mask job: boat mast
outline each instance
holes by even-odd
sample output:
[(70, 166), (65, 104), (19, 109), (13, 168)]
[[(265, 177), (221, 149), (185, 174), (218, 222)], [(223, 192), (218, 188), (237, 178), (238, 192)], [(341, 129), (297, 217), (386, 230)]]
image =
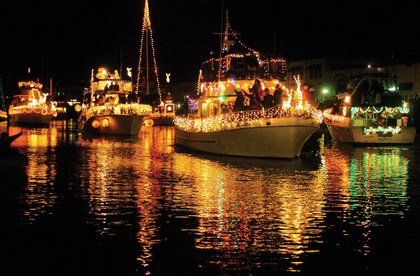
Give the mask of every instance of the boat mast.
[(162, 98), (160, 88), (160, 84), (158, 74), (158, 69), (156, 60), (156, 56), (154, 46), (153, 34), (150, 17), (148, 0), (145, 0), (144, 13), (143, 20), (142, 33), (140, 47), (139, 56), (138, 71), (136, 88), (136, 92), (139, 93), (139, 88), (141, 69), (141, 65), (143, 50), (143, 44), (145, 39), (145, 47), (146, 69), (146, 92), (148, 96), (150, 88), (149, 83), (150, 77), (149, 74), (149, 65), (148, 67), (149, 59), (149, 38), (150, 40), (150, 44), (152, 52), (152, 57), (158, 93), (160, 102), (162, 102)]
[[(221, 72), (222, 62), (221, 64), (222, 59), (223, 43), (223, 34), (224, 36), (223, 29), (223, 12), (224, 14), (223, 0), (222, 1), (221, 18), (220, 35), (220, 39), (219, 60), (218, 77), (218, 84), (220, 81), (221, 76)], [(226, 12), (227, 14), (227, 11)]]
[(147, 27), (145, 31), (146, 33), (146, 44), (145, 48), (146, 62), (146, 95), (149, 95), (149, 59), (148, 55), (149, 51), (148, 52), (149, 42), (149, 34), (148, 29)]

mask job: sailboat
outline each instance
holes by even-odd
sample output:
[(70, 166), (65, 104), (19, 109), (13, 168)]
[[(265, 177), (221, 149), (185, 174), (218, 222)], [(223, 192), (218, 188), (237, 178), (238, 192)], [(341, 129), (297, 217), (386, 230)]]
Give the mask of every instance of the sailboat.
[[(284, 81), (286, 73), (286, 62), (284, 58), (266, 58), (259, 52), (245, 45), (230, 27), (226, 15), (225, 31), (221, 34), (221, 49), (219, 58), (212, 58), (204, 62), (199, 74), (198, 99), (189, 99), (190, 113), (186, 116), (176, 116), (175, 121), (175, 144), (198, 151), (216, 154), (249, 157), (276, 158), (293, 158), (299, 156), (304, 145), (311, 135), (317, 131), (322, 120), (322, 113), (317, 110), (310, 105), (303, 102), (299, 79), (297, 78), (297, 89), (293, 93), (284, 86)], [(270, 108), (254, 108), (250, 106), (240, 111), (235, 111), (231, 108), (238, 99), (239, 91), (247, 94), (246, 90), (257, 86), (257, 79), (264, 90), (268, 89), (271, 94), (277, 85), (281, 86), (288, 99), (281, 104)], [(234, 50), (236, 44), (241, 49)], [(233, 40), (228, 39), (233, 36)]]

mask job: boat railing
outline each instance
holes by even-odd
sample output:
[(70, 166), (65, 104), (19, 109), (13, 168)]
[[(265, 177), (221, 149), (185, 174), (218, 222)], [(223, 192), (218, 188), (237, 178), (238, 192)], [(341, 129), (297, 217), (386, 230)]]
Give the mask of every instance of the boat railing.
[(399, 107), (390, 107), (384, 106), (378, 107), (374, 106), (362, 107), (351, 107), (350, 112), (346, 117), (342, 114), (333, 114), (332, 109), (328, 109), (323, 112), (323, 117), (327, 120), (334, 123), (340, 123), (350, 124), (355, 127), (373, 127), (382, 126), (389, 127), (387, 126), (398, 127), (402, 126), (406, 127), (408, 122), (408, 115), (410, 111), (406, 105)]
[(87, 109), (86, 112), (86, 118), (88, 119), (93, 116), (104, 115), (147, 115), (151, 113), (152, 109), (150, 105), (133, 103), (135, 104), (125, 104), (109, 105), (105, 105), (93, 106)]
[(264, 119), (268, 120), (278, 118), (291, 118), (296, 117), (311, 118), (315, 119), (317, 123), (322, 123), (322, 113), (311, 105), (306, 105), (305, 107), (291, 106), (286, 108), (283, 106), (279, 105), (268, 109), (251, 110), (247, 111), (231, 112), (205, 118), (189, 117), (190, 116), (179, 117), (181, 116), (175, 117), (174, 122), (177, 127), (186, 131), (199, 132), (208, 132), (241, 127), (269, 126), (267, 123), (262, 121)]
[(56, 106), (54, 103), (31, 101), (21, 105), (11, 106), (10, 106), (9, 110), (9, 114), (13, 115), (17, 114), (32, 113), (38, 113), (44, 115), (51, 115), (56, 116), (57, 114), (56, 110)]

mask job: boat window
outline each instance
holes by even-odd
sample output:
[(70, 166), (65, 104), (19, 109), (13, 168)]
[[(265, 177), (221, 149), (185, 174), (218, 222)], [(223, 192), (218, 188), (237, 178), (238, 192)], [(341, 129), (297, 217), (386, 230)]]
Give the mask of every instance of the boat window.
[(382, 78), (381, 83), (384, 88), (384, 93), (397, 93), (399, 92), (399, 88), (395, 79), (383, 79)]
[(352, 96), (352, 104), (355, 106), (359, 106), (367, 104), (369, 104), (370, 96), (369, 98), (370, 90), (370, 83), (368, 79), (363, 79), (357, 87), (356, 85), (356, 89), (354, 92)]

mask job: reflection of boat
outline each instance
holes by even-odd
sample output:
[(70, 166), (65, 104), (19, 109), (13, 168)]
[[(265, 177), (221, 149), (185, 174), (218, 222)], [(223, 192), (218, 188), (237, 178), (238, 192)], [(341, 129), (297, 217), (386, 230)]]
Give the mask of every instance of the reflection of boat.
[(368, 144), (409, 144), (414, 143), (415, 135), (416, 131), (411, 118), (411, 111), (407, 103), (403, 101), (398, 92), (397, 80), (391, 76), (383, 74), (371, 74), (369, 75), (363, 75), (353, 78), (353, 92), (344, 96), (340, 104), (337, 103), (335, 107), (324, 112), (325, 122), (334, 140), (341, 142)]
[[(302, 105), (302, 96), (299, 83), (293, 97), (288, 93), (283, 85), (285, 74), (285, 62), (284, 58), (271, 59), (265, 58), (258, 52), (251, 49), (238, 40), (235, 33), (231, 31), (228, 22), (226, 22), (221, 58), (217, 59), (212, 58), (204, 63), (200, 74), (200, 97), (194, 105), (198, 108), (196, 113), (183, 117), (175, 117), (176, 135), (176, 144), (200, 151), (226, 155), (254, 157), (291, 158), (299, 156), (303, 145), (318, 128), (321, 120), (321, 114), (310, 105)], [(253, 108), (250, 110), (234, 112), (232, 107), (237, 98), (237, 90), (245, 91), (253, 86), (254, 79), (259, 79), (262, 87), (268, 89), (272, 95), (277, 84), (281, 85), (287, 94), (287, 100), (283, 100), (283, 105), (278, 105), (268, 109)], [(242, 51), (230, 51), (236, 41)], [(237, 41), (227, 40), (231, 34)]]
[(32, 81), (23, 82), (23, 81), (18, 83), (21, 93), (13, 97), (12, 101), (9, 107), (9, 116), (11, 125), (34, 126), (44, 126), (48, 127), (51, 120), (56, 114), (55, 106), (47, 97), (48, 94), (42, 92), (42, 84)]
[(99, 68), (98, 72), (95, 77), (92, 76), (90, 90), (85, 93), (82, 108), (82, 113), (79, 120), (79, 126), (83, 131), (94, 134), (129, 135), (137, 135), (142, 127), (144, 119), (149, 116), (151, 109), (150, 105), (139, 104), (137, 95), (133, 91), (131, 81), (122, 80), (116, 70), (113, 74), (109, 74), (105, 68)]

